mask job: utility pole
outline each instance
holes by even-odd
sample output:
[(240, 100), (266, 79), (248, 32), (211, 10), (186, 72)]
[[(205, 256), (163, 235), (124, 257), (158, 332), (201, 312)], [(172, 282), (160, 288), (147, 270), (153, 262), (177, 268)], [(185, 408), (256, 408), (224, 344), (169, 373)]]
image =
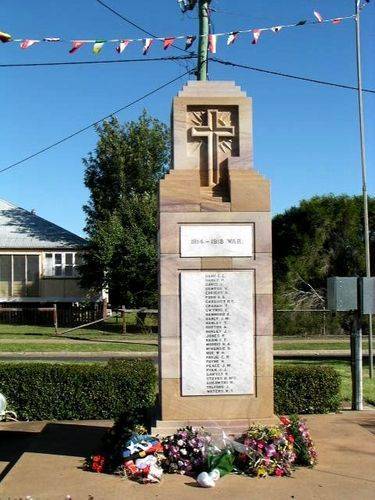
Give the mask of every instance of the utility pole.
[(208, 59), (208, 46), (209, 24), (209, 5), (211, 0), (199, 0), (198, 10), (199, 14), (199, 40), (198, 57), (197, 80), (207, 81)]
[[(370, 256), (369, 227), (368, 206), (367, 183), (366, 161), (365, 140), (364, 118), (363, 103), (362, 80), (361, 57), (360, 23), (360, 2), (355, 0), (355, 6), (356, 40), (356, 52), (358, 100), (359, 123), (361, 158), (362, 186), (364, 213), (364, 227), (365, 251), (366, 273), (366, 277), (371, 277)], [(369, 318), (368, 351), (369, 353), (369, 377), (373, 379), (373, 372), (372, 325), (372, 316), (370, 313)]]

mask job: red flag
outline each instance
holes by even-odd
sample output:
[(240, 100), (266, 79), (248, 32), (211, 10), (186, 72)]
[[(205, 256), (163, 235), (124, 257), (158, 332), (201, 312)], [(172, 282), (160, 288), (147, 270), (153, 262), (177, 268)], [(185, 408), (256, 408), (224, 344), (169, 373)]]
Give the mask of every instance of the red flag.
[(253, 30), (252, 31), (253, 37), (252, 44), (257, 44), (260, 36), (261, 34), (261, 30), (259, 29), (255, 29)]
[(217, 40), (217, 36), (214, 34), (209, 34), (208, 37), (208, 51), (214, 54), (216, 53)]
[(72, 42), (72, 47), (69, 51), (70, 54), (72, 54), (76, 52), (77, 50), (83, 46), (85, 42), (76, 40)]
[(227, 45), (230, 45), (234, 43), (238, 37), (239, 33), (237, 32), (233, 32), (229, 34), (227, 41)]
[(144, 38), (143, 55), (147, 55), (148, 52), (153, 42), (153, 39), (151, 38), (146, 38), (145, 40)]
[(20, 48), (25, 49), (26, 49), (39, 42), (39, 40), (24, 39), (20, 44)]
[(335, 18), (334, 20), (333, 18), (332, 24), (340, 24), (342, 20), (341, 18)]
[(121, 40), (116, 48), (116, 50), (118, 53), (122, 53), (128, 45), (130, 42), (130, 40)]
[(196, 36), (187, 36), (186, 39), (185, 46), (185, 50), (189, 49), (193, 44), (196, 39)]
[(323, 18), (319, 12), (318, 11), (314, 11), (314, 15), (320, 24), (321, 23), (323, 22)]
[(164, 38), (163, 42), (163, 46), (164, 50), (168, 49), (172, 44), (173, 46), (174, 40), (175, 42), (175, 37), (170, 37), (168, 38)]

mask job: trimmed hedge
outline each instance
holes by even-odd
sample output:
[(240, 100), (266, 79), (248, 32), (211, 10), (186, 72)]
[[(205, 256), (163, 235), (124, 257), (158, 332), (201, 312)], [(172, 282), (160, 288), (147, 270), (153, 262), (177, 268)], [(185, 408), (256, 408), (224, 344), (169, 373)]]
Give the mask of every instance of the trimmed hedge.
[(274, 396), (275, 414), (282, 415), (336, 412), (339, 408), (341, 403), (340, 392), (341, 376), (334, 368), (327, 366), (299, 365), (287, 365), (283, 366), (275, 366), (274, 373)]
[(19, 419), (26, 420), (49, 420), (94, 419), (109, 419), (116, 418), (125, 412), (130, 419), (138, 420), (154, 407), (157, 380), (155, 367), (151, 360), (126, 360), (122, 361), (112, 361), (105, 365), (91, 364), (87, 365), (73, 364), (15, 363), (0, 363), (0, 392), (4, 394), (7, 399), (9, 408), (17, 413)]
[[(16, 411), (20, 420), (62, 420), (85, 419), (115, 419), (121, 416), (131, 422), (141, 422), (154, 409), (157, 383), (156, 369), (151, 360), (123, 360), (110, 362), (106, 365), (91, 364), (87, 365), (71, 364), (17, 363), (0, 363), (0, 392), (6, 396), (10, 409)], [(274, 392), (275, 414), (289, 414), (324, 413), (338, 411), (340, 404), (340, 375), (334, 368), (325, 366), (301, 365), (275, 366), (274, 377)]]

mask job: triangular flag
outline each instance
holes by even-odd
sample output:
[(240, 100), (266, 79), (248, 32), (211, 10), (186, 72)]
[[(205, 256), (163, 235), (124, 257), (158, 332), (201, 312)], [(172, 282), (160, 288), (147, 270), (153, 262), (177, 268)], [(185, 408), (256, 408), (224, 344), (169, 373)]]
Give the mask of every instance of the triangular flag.
[(61, 38), (57, 37), (47, 37), (42, 39), (44, 40), (42, 41), (47, 42), (60, 42), (61, 40)]
[(185, 46), (185, 50), (189, 49), (193, 44), (196, 39), (196, 36), (188, 36), (186, 37)]
[(175, 37), (170, 37), (168, 38), (164, 38), (163, 42), (163, 46), (164, 50), (168, 49), (172, 44), (173, 46), (174, 40), (175, 42)]
[(0, 32), (0, 41), (3, 43), (10, 42), (12, 39), (11, 35), (8, 35), (10, 34), (4, 32)]
[(281, 32), (282, 26), (275, 26), (271, 28), (271, 32), (272, 31), (275, 33), (279, 32), (280, 30)]
[(72, 47), (69, 51), (70, 54), (72, 54), (76, 52), (77, 50), (83, 46), (85, 42), (76, 40), (74, 41), (72, 41)]
[(253, 37), (252, 44), (257, 44), (260, 36), (261, 34), (261, 30), (259, 29), (255, 29), (253, 30), (252, 31)]
[(216, 53), (217, 39), (217, 35), (213, 34), (209, 34), (208, 37), (208, 51), (214, 54)]
[(227, 39), (227, 45), (230, 45), (234, 43), (238, 37), (239, 33), (237, 32), (233, 32), (231, 33), (230, 33)]
[(105, 41), (96, 41), (93, 46), (93, 53), (97, 55), (100, 53), (104, 45)]
[(314, 15), (320, 24), (321, 23), (323, 22), (323, 18), (319, 12), (318, 11), (314, 11)]
[(39, 42), (39, 40), (24, 39), (20, 44), (20, 48), (25, 49), (26, 49)]
[(306, 20), (302, 20), (298, 22), (295, 26), (302, 26), (306, 24), (307, 22)]
[(342, 20), (341, 18), (336, 18), (332, 20), (332, 24), (340, 24)]
[(144, 38), (143, 55), (146, 55), (148, 52), (153, 42), (153, 39), (151, 38), (146, 38), (145, 40)]
[(118, 53), (122, 53), (128, 45), (130, 42), (130, 40), (121, 40), (116, 48), (116, 50)]

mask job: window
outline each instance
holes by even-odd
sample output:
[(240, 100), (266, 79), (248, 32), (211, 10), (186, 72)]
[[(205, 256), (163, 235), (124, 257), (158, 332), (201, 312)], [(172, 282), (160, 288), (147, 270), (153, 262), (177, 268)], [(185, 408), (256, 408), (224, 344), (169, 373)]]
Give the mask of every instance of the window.
[(37, 297), (39, 293), (39, 255), (13, 254), (15, 255), (0, 255), (0, 297)]
[(54, 253), (46, 253), (44, 256), (44, 276), (53, 277), (74, 277), (78, 275), (76, 267), (78, 264), (78, 255), (73, 252), (58, 252)]

